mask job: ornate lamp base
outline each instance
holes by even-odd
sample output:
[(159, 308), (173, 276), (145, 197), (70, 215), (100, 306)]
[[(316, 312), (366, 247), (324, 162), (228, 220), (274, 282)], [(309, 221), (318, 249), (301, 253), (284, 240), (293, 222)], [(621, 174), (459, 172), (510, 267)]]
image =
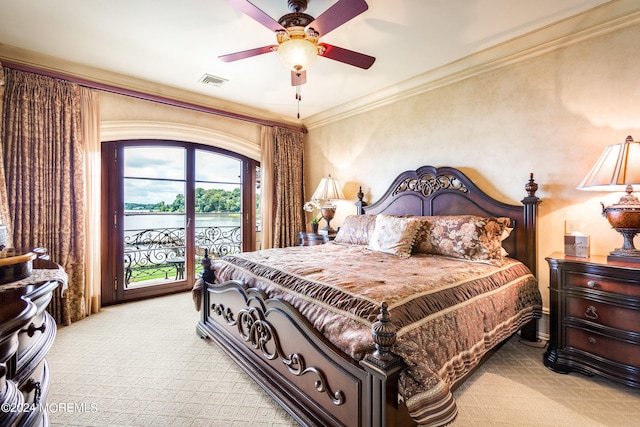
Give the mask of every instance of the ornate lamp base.
[(608, 260), (631, 262), (640, 263), (640, 250), (636, 249), (633, 242), (634, 237), (640, 232), (640, 229), (636, 228), (629, 228), (615, 227), (614, 229), (623, 235), (624, 241), (622, 248), (617, 248), (609, 253)]
[(330, 221), (335, 217), (336, 206), (330, 205), (326, 205), (321, 208), (321, 214), (323, 218), (326, 222), (326, 227), (319, 231), (320, 234), (335, 234), (336, 232), (330, 225)]
[(613, 229), (623, 235), (624, 241), (622, 248), (617, 248), (609, 254), (608, 260), (613, 260), (640, 263), (640, 252), (635, 247), (633, 241), (634, 237), (640, 232), (640, 200), (632, 194), (633, 188), (629, 184), (626, 188), (626, 194), (621, 198), (617, 204), (607, 207), (602, 204), (602, 215), (606, 217)]

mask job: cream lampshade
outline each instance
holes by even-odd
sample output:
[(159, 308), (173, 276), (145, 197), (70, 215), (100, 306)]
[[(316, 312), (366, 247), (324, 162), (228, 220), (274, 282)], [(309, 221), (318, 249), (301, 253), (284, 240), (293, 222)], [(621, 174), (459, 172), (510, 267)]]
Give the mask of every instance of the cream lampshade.
[(582, 181), (577, 188), (581, 190), (596, 191), (608, 191), (612, 192), (621, 191), (626, 192), (616, 204), (606, 207), (602, 204), (602, 215), (606, 217), (613, 228), (624, 237), (623, 247), (611, 251), (608, 258), (614, 260), (622, 260), (640, 263), (640, 251), (635, 248), (633, 241), (634, 237), (640, 232), (640, 200), (631, 193), (640, 188), (640, 143), (634, 141), (629, 135), (623, 143), (610, 145), (606, 148), (597, 162), (586, 177)]
[(344, 199), (344, 195), (337, 179), (332, 178), (330, 174), (326, 178), (322, 178), (317, 188), (313, 194), (312, 199), (322, 200), (325, 202), (321, 207), (321, 213), (326, 222), (326, 227), (319, 232), (323, 234), (332, 234), (336, 231), (330, 227), (330, 221), (334, 218), (336, 210), (336, 206), (331, 203), (332, 200)]

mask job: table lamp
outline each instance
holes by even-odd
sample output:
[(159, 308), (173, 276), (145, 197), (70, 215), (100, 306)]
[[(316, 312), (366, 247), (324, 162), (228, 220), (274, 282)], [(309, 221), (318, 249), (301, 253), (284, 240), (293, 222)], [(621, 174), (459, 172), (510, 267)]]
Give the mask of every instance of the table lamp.
[(326, 223), (326, 227), (319, 232), (322, 234), (332, 234), (336, 232), (330, 225), (330, 221), (335, 217), (336, 207), (330, 200), (344, 199), (344, 195), (337, 179), (332, 178), (330, 174), (326, 178), (322, 178), (317, 188), (313, 194), (312, 199), (324, 200), (324, 203), (321, 207), (321, 214)]
[(610, 145), (606, 148), (597, 162), (586, 177), (582, 181), (577, 188), (581, 190), (598, 191), (625, 191), (625, 195), (615, 204), (607, 207), (601, 202), (602, 208), (602, 215), (606, 217), (612, 227), (623, 236), (624, 240), (622, 247), (611, 251), (608, 257), (609, 260), (620, 260), (640, 263), (640, 251), (635, 248), (633, 241), (634, 237), (640, 232), (640, 201), (632, 193), (640, 187), (640, 143), (634, 142), (632, 136), (628, 136), (623, 143)]

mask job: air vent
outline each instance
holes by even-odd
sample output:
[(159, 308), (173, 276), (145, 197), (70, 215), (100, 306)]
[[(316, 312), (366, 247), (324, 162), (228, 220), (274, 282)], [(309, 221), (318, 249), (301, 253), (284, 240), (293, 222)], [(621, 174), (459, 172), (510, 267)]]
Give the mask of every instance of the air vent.
[(204, 74), (199, 81), (199, 82), (217, 87), (219, 87), (223, 84), (229, 80), (224, 78), (208, 74)]

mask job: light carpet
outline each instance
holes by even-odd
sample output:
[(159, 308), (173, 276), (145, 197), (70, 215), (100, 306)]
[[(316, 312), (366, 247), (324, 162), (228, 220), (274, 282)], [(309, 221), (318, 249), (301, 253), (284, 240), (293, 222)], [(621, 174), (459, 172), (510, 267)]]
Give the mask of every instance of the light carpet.
[[(48, 403), (51, 426), (263, 426), (282, 427), (299, 425), (212, 342), (198, 338), (195, 331), (198, 315), (194, 310), (190, 292), (108, 307), (99, 313), (59, 330), (48, 356), (52, 374)], [(551, 372), (542, 365), (543, 349), (521, 344), (516, 336), (508, 342), (454, 393), (460, 413), (452, 426), (640, 426), (640, 391), (596, 377), (586, 377), (578, 374), (562, 375)]]

